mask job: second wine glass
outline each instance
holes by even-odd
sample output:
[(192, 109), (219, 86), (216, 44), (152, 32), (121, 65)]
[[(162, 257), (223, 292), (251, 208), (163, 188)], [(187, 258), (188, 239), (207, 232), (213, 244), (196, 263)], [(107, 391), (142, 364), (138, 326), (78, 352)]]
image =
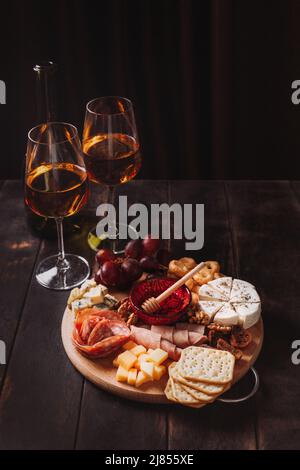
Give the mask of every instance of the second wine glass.
[[(113, 204), (114, 198), (114, 190), (116, 185), (123, 184), (133, 179), (137, 174), (141, 166), (140, 146), (132, 103), (129, 99), (115, 96), (109, 96), (94, 99), (87, 104), (83, 135), (83, 149), (86, 167), (90, 180), (96, 183), (108, 186), (108, 202)], [(97, 250), (101, 241), (102, 237), (98, 238), (95, 228), (91, 230), (88, 238), (90, 247)], [(122, 246), (113, 239), (105, 243), (115, 252), (121, 251)], [(131, 236), (137, 235), (133, 228), (130, 232), (130, 225), (129, 230)]]

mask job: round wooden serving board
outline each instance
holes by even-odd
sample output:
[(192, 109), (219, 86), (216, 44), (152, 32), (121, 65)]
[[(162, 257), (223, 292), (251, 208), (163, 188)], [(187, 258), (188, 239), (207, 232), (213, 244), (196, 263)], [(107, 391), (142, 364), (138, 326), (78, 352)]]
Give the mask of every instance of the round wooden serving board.
[[(168, 378), (167, 374), (158, 382), (149, 382), (138, 388), (119, 382), (115, 379), (116, 369), (112, 364), (113, 357), (92, 360), (85, 357), (76, 350), (72, 342), (72, 334), (74, 321), (74, 317), (70, 309), (66, 308), (62, 321), (61, 331), (64, 348), (68, 357), (77, 370), (86, 378), (97, 386), (107, 391), (131, 400), (154, 403), (167, 404), (173, 403), (166, 398), (164, 391)], [(233, 383), (241, 379), (255, 362), (260, 352), (263, 341), (263, 323), (261, 318), (258, 323), (249, 329), (252, 335), (253, 340), (249, 346), (243, 350), (243, 358), (236, 363), (234, 372)], [(126, 293), (113, 292), (110, 293), (120, 300), (129, 294)]]

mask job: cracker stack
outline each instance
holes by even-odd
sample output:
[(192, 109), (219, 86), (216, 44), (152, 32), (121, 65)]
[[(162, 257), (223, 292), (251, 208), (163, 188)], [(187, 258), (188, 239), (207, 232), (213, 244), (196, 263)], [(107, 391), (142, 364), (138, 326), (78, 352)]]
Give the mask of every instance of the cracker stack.
[(226, 351), (192, 346), (183, 350), (180, 360), (172, 363), (169, 367), (169, 380), (166, 387), (165, 392), (168, 399), (191, 407), (199, 408), (207, 404), (212, 402), (229, 388), (233, 377), (235, 359), (233, 355)]

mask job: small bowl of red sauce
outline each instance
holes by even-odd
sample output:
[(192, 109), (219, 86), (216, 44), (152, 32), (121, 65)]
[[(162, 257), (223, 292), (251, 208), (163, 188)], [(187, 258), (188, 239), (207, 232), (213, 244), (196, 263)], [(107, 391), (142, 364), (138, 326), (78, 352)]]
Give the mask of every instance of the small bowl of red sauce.
[(149, 299), (151, 297), (156, 297), (166, 290), (178, 280), (166, 277), (164, 278), (153, 278), (142, 281), (133, 287), (130, 294), (130, 299), (133, 310), (144, 323), (156, 325), (166, 325), (175, 323), (184, 315), (191, 301), (191, 293), (185, 284), (180, 287), (161, 303), (159, 310), (150, 314), (145, 311), (141, 307), (145, 300)]

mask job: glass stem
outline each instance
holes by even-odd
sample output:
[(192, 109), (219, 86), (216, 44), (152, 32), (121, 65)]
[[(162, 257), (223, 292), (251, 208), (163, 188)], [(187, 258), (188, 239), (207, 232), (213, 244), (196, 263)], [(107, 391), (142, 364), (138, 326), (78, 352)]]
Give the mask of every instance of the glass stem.
[(63, 232), (63, 219), (64, 218), (60, 217), (55, 219), (57, 228), (58, 242), (58, 250), (57, 267), (59, 271), (64, 271), (68, 269), (69, 268), (69, 264), (67, 260), (65, 258), (64, 243)]
[[(108, 187), (108, 203), (113, 205), (114, 203), (115, 190), (115, 186), (111, 185), (109, 186)], [(117, 241), (116, 239), (112, 239), (111, 248), (112, 246), (112, 251), (115, 252), (117, 251)], [(114, 223), (116, 224), (116, 220)]]

